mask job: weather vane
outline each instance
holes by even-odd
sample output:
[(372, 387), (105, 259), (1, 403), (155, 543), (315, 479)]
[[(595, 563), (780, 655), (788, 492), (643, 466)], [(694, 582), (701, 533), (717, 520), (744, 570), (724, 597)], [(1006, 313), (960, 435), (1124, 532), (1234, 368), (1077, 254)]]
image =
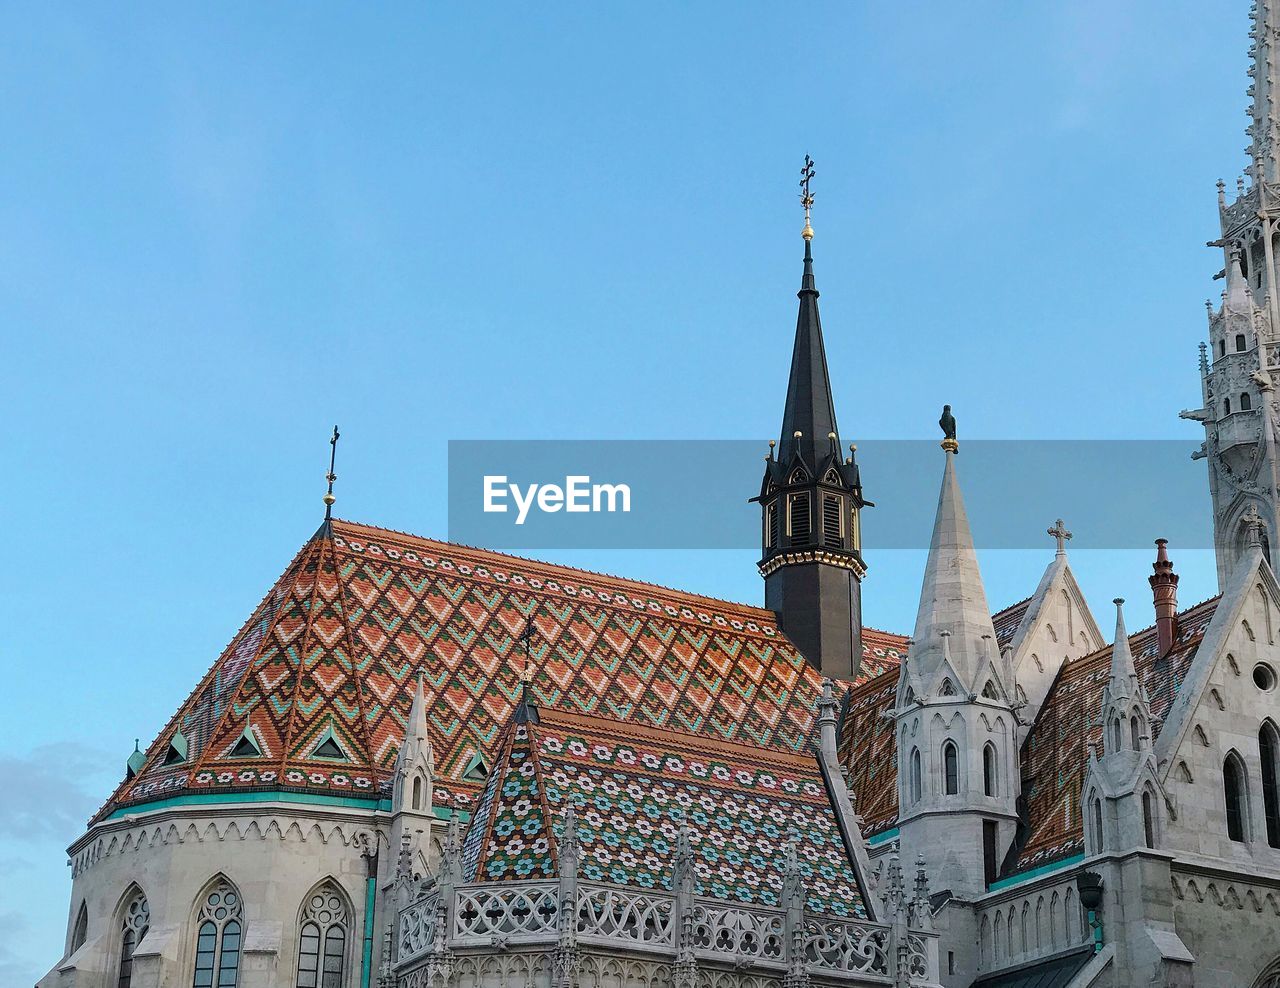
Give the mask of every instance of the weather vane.
[(810, 211), (814, 201), (814, 197), (811, 192), (810, 183), (815, 173), (814, 162), (812, 158), (806, 153), (804, 166), (801, 171), (802, 177), (800, 183), (801, 190), (800, 199), (805, 212), (805, 225), (801, 235), (807, 240), (812, 240), (813, 232), (810, 222)]
[(323, 498), (326, 507), (325, 520), (331, 520), (332, 507), (336, 500), (333, 490), (333, 485), (337, 478), (335, 471), (336, 457), (336, 445), (340, 437), (338, 428), (335, 424), (330, 441), (331, 449), (331, 457), (329, 469), (326, 475), (328, 486), (327, 491)]

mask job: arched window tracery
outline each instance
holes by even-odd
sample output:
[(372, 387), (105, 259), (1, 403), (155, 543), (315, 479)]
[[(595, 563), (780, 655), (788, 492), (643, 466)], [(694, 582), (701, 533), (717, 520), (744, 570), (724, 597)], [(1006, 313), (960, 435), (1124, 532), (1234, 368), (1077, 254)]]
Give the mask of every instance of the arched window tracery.
[(943, 746), (943, 771), (944, 793), (948, 795), (954, 795), (958, 793), (958, 749), (953, 741), (948, 740)]
[(238, 988), (240, 959), (243, 930), (243, 908), (239, 893), (226, 879), (220, 878), (209, 887), (200, 905), (197, 920), (196, 960), (192, 988)]
[(124, 908), (121, 924), (118, 971), (116, 984), (118, 988), (130, 988), (132, 981), (133, 958), (138, 946), (145, 936), (149, 928), (150, 918), (149, 904), (145, 895), (141, 890), (135, 890)]
[(303, 909), (300, 931), (297, 988), (342, 988), (345, 970), (350, 927), (350, 917), (345, 898), (332, 882), (326, 881), (309, 895)]

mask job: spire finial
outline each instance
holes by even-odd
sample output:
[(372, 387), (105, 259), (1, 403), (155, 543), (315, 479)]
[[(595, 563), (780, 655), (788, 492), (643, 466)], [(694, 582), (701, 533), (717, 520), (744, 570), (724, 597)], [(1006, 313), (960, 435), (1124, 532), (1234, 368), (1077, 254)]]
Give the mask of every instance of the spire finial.
[(325, 522), (331, 521), (332, 507), (336, 500), (333, 490), (333, 485), (337, 478), (335, 471), (336, 459), (336, 446), (340, 436), (338, 426), (335, 424), (330, 442), (331, 450), (330, 466), (326, 476), (328, 486), (323, 501), (326, 507), (325, 514)]
[(800, 183), (801, 191), (800, 197), (805, 215), (805, 224), (801, 234), (806, 241), (811, 241), (814, 234), (810, 221), (810, 211), (814, 201), (810, 188), (810, 182), (815, 173), (813, 159), (806, 153), (804, 165), (801, 171), (802, 178)]
[(1066, 556), (1065, 542), (1074, 537), (1070, 531), (1066, 530), (1063, 519), (1058, 518), (1053, 526), (1047, 530), (1047, 534), (1055, 539), (1057, 545), (1056, 556)]

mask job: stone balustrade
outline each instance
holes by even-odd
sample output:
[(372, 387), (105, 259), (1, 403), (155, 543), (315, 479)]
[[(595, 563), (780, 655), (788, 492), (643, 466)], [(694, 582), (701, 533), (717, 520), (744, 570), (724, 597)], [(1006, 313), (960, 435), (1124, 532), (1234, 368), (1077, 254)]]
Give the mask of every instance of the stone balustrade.
[[(402, 976), (424, 964), (442, 944), (436, 933), (439, 922), (448, 922), (449, 935), (442, 943), (449, 952), (510, 951), (524, 948), (553, 951), (565, 936), (559, 882), (539, 881), (459, 885), (452, 893), (450, 908), (442, 909), (438, 889), (419, 897), (398, 914), (395, 969)], [(572, 935), (580, 947), (629, 955), (651, 955), (669, 962), (675, 958), (680, 943), (677, 897), (665, 891), (643, 892), (584, 880), (575, 887)], [(688, 940), (695, 962), (780, 979), (787, 971), (787, 923), (785, 911), (697, 898), (689, 915)], [(871, 984), (891, 983), (894, 946), (893, 929), (885, 924), (805, 915), (803, 925), (804, 963), (813, 978)], [(910, 930), (905, 952), (912, 985), (937, 983), (937, 937), (932, 933)]]

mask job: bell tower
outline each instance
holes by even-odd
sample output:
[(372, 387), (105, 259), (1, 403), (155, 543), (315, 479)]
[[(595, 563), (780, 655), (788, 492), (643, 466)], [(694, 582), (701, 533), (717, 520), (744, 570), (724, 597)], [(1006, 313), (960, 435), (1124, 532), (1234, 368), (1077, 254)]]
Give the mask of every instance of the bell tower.
[(776, 446), (771, 441), (758, 501), (762, 511), (762, 557), (758, 567), (765, 581), (765, 605), (776, 614), (781, 628), (810, 663), (830, 677), (851, 680), (857, 676), (861, 660), (861, 580), (866, 571), (861, 552), (860, 510), (872, 503), (864, 499), (852, 445), (848, 457), (842, 457), (824, 347), (813, 268), (810, 181), (813, 175), (813, 162), (807, 155), (801, 181), (801, 200), (805, 210), (803, 271), (796, 330), (780, 439)]
[(1277, 256), (1280, 246), (1280, 92), (1280, 0), (1257, 0), (1253, 12), (1250, 78), (1249, 177), (1237, 179), (1235, 200), (1228, 200), (1225, 183), (1218, 181), (1219, 238), (1208, 245), (1222, 251), (1225, 286), (1219, 307), (1207, 301), (1209, 338), (1200, 348), (1202, 407), (1181, 412), (1182, 417), (1202, 423), (1206, 441), (1193, 457), (1206, 460), (1213, 511), (1215, 552), (1220, 587), (1224, 587), (1237, 562), (1246, 554), (1255, 512), (1262, 522), (1264, 557), (1272, 563), (1271, 549), (1280, 537), (1280, 447), (1277, 442), (1280, 372), (1280, 294), (1277, 284)]

